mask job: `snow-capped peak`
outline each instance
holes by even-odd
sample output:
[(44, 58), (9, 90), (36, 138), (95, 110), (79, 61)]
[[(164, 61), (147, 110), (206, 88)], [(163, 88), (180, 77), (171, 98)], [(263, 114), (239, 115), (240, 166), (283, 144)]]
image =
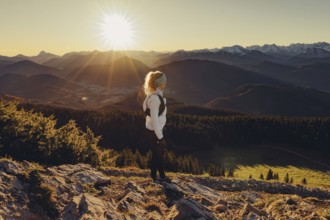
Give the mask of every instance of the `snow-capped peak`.
[(239, 45), (235, 45), (233, 46), (228, 47), (224, 47), (220, 50), (224, 51), (234, 54), (240, 54), (245, 53), (249, 50), (247, 49), (246, 49), (243, 47)]

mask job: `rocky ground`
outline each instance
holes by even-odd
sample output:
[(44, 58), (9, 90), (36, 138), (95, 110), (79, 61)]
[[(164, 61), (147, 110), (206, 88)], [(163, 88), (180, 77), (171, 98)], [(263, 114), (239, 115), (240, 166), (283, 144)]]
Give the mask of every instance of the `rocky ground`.
[(65, 165), (50, 167), (43, 167), (26, 161), (18, 162), (7, 159), (0, 159), (0, 219), (115, 219), (240, 219), (330, 219), (330, 192), (318, 189), (312, 189), (280, 183), (271, 183), (254, 180), (245, 181), (232, 179), (204, 177), (180, 174), (171, 174), (172, 183), (154, 184), (148, 176), (149, 171), (134, 169), (122, 169), (110, 168), (103, 170), (96, 169), (87, 164)]

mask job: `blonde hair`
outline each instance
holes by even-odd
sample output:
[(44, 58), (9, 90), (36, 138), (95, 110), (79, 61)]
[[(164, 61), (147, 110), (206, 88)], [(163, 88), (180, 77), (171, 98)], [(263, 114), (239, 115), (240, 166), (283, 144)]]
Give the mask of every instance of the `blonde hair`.
[(158, 78), (162, 77), (163, 73), (159, 71), (151, 71), (146, 75), (145, 80), (143, 88), (144, 86), (144, 91), (146, 95), (149, 95), (151, 92), (157, 90), (155, 80), (160, 79)]

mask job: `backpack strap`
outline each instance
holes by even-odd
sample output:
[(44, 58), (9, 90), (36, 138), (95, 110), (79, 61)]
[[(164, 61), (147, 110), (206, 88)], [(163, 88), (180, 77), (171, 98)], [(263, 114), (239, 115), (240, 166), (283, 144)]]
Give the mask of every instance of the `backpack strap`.
[[(159, 116), (165, 111), (165, 105), (163, 97), (161, 95), (157, 94), (157, 95), (159, 97), (161, 104), (160, 102), (159, 111), (158, 117)], [(151, 96), (149, 96), (146, 102), (147, 109), (146, 107), (145, 114), (149, 116), (150, 116), (150, 108), (148, 106), (148, 101)], [(155, 95), (156, 95), (156, 94), (152, 94)]]
[(165, 105), (164, 100), (162, 96), (158, 94), (158, 96), (161, 102), (159, 109), (159, 117), (165, 110)]

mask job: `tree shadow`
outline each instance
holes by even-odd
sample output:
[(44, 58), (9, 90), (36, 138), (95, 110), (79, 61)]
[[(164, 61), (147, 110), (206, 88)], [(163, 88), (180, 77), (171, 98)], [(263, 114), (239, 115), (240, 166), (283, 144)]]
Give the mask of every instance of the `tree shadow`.
[(284, 167), (289, 166), (293, 166), (301, 168), (304, 168), (321, 171), (330, 171), (330, 165), (327, 158), (330, 158), (330, 152), (323, 152), (316, 150), (311, 149), (289, 148), (287, 146), (265, 145), (250, 145), (248, 146), (216, 146), (213, 150), (207, 151), (202, 151), (194, 152), (193, 155), (196, 156), (203, 161), (207, 163), (209, 162), (213, 162), (230, 166), (240, 165), (245, 166), (249, 166), (264, 165)]

